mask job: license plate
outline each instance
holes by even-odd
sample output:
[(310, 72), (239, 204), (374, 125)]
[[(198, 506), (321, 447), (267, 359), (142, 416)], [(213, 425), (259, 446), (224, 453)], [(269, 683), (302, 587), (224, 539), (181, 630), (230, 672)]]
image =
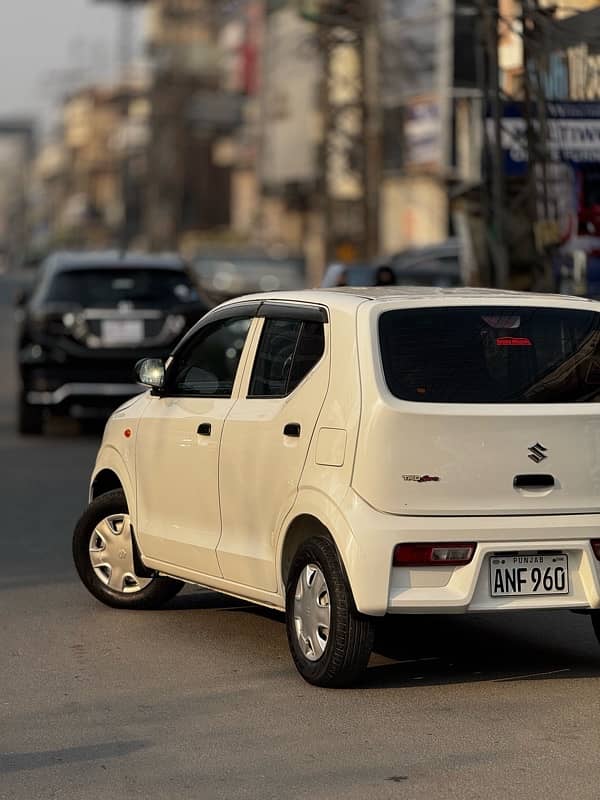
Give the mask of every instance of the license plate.
[(142, 320), (103, 320), (101, 327), (101, 335), (102, 343), (107, 346), (130, 345), (140, 344), (144, 338), (144, 324)]
[(527, 596), (568, 594), (569, 590), (568, 567), (568, 557), (564, 554), (543, 554), (539, 555), (529, 554), (518, 555), (494, 556), (490, 557), (490, 578), (491, 596), (495, 597), (514, 596)]

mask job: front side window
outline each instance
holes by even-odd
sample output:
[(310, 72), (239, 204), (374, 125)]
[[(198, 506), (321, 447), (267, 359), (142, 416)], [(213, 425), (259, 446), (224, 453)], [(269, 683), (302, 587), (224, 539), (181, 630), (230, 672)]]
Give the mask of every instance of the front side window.
[(230, 398), (240, 360), (252, 319), (244, 317), (219, 321), (202, 329), (175, 358), (167, 373), (165, 388), (165, 395)]
[(267, 319), (264, 326), (253, 369), (249, 393), (249, 398), (278, 398), (285, 397), (296, 389), (322, 358), (325, 350), (324, 328), (322, 323), (297, 320)]
[(412, 309), (387, 311), (379, 319), (379, 334), (383, 368), (388, 388), (397, 398), (418, 402), (453, 403), (575, 403), (600, 401), (600, 315), (594, 311), (558, 308), (506, 307), (491, 306)]

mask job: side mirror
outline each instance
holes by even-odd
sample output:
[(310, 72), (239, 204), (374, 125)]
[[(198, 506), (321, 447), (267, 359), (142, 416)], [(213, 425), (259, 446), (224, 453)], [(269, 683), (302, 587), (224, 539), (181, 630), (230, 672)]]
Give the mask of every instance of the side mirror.
[(138, 383), (153, 389), (158, 390), (163, 386), (165, 374), (165, 367), (164, 363), (161, 359), (151, 358), (140, 360), (136, 365), (135, 372)]

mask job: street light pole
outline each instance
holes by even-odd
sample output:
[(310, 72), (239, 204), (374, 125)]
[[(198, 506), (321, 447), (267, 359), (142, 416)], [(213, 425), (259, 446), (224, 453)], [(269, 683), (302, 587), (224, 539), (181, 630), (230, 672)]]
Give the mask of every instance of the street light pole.
[(484, 114), (490, 114), (493, 127), (493, 136), (486, 131), (485, 136), (491, 187), (491, 202), (488, 207), (492, 219), (487, 220), (489, 249), (491, 253), (492, 271), (492, 283), (494, 287), (504, 289), (508, 287), (510, 271), (507, 244), (506, 195), (502, 149), (502, 105), (499, 72), (498, 10), (496, 4), (491, 4), (486, 0), (479, 0), (480, 22), (485, 65), (484, 84)]

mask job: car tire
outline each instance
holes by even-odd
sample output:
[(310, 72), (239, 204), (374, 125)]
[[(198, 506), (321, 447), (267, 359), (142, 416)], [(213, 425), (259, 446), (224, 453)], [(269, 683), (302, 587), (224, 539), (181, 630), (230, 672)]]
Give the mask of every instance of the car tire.
[(43, 409), (37, 406), (33, 406), (28, 403), (23, 395), (20, 395), (18, 403), (18, 431), (20, 435), (29, 436), (38, 436), (43, 434), (44, 414)]
[(76, 569), (83, 583), (93, 596), (107, 605), (115, 608), (136, 609), (150, 609), (159, 607), (175, 596), (183, 586), (182, 582), (162, 576), (145, 568), (141, 561), (129, 515), (124, 491), (118, 489), (100, 496), (91, 503), (79, 520), (74, 530), (72, 549)]
[(346, 687), (356, 683), (366, 668), (373, 645), (374, 635), (374, 620), (356, 611), (349, 585), (336, 547), (328, 537), (318, 536), (306, 541), (299, 549), (291, 565), (286, 590), (286, 624), (289, 647), (295, 664), (302, 677), (311, 684), (323, 687)]
[(591, 620), (593, 628), (595, 634), (599, 644), (600, 644), (600, 611), (592, 612), (590, 616), (591, 616)]

